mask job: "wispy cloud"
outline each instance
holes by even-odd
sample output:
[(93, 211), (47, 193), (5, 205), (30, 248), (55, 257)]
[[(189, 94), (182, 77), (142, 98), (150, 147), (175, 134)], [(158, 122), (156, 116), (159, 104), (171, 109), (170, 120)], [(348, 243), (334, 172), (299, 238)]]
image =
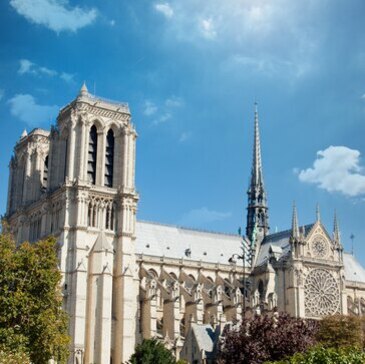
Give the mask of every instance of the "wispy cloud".
[(18, 70), (19, 75), (20, 74), (31, 73), (35, 73), (35, 71), (33, 69), (33, 63), (26, 59), (22, 59), (18, 62), (20, 62), (20, 66)]
[(162, 14), (167, 18), (172, 18), (174, 15), (174, 11), (170, 4), (168, 3), (157, 3), (153, 5), (156, 11)]
[(224, 220), (230, 218), (233, 214), (230, 212), (222, 212), (211, 210), (206, 207), (201, 207), (203, 208), (193, 209), (188, 212), (184, 214), (180, 220), (179, 224), (187, 226), (194, 226), (201, 227), (211, 223)]
[(149, 100), (146, 100), (144, 104), (143, 113), (147, 116), (151, 116), (155, 114), (158, 110), (158, 109), (157, 105), (153, 102)]
[(144, 102), (142, 110), (143, 114), (148, 117), (153, 117), (151, 125), (156, 126), (168, 122), (173, 116), (176, 109), (184, 106), (184, 102), (183, 98), (172, 95), (166, 99), (162, 102), (156, 103), (148, 99)]
[(85, 9), (78, 7), (72, 7), (69, 5), (67, 0), (10, 0), (10, 4), (19, 14), (23, 16), (29, 21), (36, 24), (44, 26), (58, 33), (64, 31), (70, 31), (74, 32), (94, 22), (97, 16), (97, 11), (95, 8)]
[(70, 83), (74, 81), (74, 79), (75, 75), (64, 72), (63, 72), (59, 75), (61, 79), (68, 83)]
[(38, 104), (33, 96), (29, 94), (17, 94), (7, 102), (10, 104), (10, 111), (12, 115), (31, 126), (34, 126), (40, 123), (49, 121), (49, 119), (54, 117), (57, 115), (59, 108), (57, 105), (42, 105)]
[(202, 34), (204, 38), (209, 39), (213, 39), (217, 36), (217, 32), (212, 18), (204, 18), (206, 19), (201, 19), (199, 23), (201, 31)]
[(300, 171), (298, 176), (300, 181), (317, 185), (319, 187), (329, 192), (338, 192), (350, 197), (360, 196), (365, 194), (365, 175), (360, 164), (360, 151), (343, 146), (331, 146), (324, 150), (317, 152), (317, 159), (313, 162), (313, 167)]
[(191, 132), (186, 132), (186, 131), (182, 133), (181, 134), (179, 140), (180, 143), (184, 143), (185, 142), (189, 139), (190, 139), (191, 136)]
[(64, 72), (59, 73), (58, 71), (42, 66), (38, 65), (35, 63), (27, 59), (22, 59), (18, 62), (20, 63), (19, 67), (18, 72), (20, 75), (29, 74), (40, 76), (54, 77), (58, 76), (64, 81), (69, 83), (73, 81), (74, 77), (74, 75)]
[[(197, 46), (207, 46), (206, 42), (214, 40), (214, 47), (211, 51), (212, 56), (221, 58), (223, 63), (233, 55), (237, 55), (241, 58), (240, 62), (231, 63), (240, 69), (249, 68), (251, 72), (262, 72), (263, 69), (272, 71), (278, 69), (275, 74), (281, 77), (304, 76), (320, 67), (317, 57), (325, 37), (324, 32), (318, 34), (318, 19), (326, 2), (311, 1), (310, 5), (290, 0), (279, 0), (275, 1), (263, 0), (252, 1), (240, 0), (212, 0), (208, 2), (198, 2), (194, 0), (169, 0), (169, 7), (174, 8), (173, 21), (163, 23), (166, 34), (165, 41), (175, 45), (176, 41), (190, 42)], [(284, 65), (289, 65), (290, 69), (288, 76)], [(303, 23), (302, 19), (309, 20)]]
[(184, 105), (184, 101), (181, 97), (171, 96), (171, 97), (166, 99), (165, 102), (165, 106), (168, 108), (173, 108), (182, 107)]
[(172, 116), (170, 113), (166, 112), (167, 113), (164, 113), (159, 117), (153, 120), (152, 125), (156, 125), (155, 126), (166, 122), (170, 120)]

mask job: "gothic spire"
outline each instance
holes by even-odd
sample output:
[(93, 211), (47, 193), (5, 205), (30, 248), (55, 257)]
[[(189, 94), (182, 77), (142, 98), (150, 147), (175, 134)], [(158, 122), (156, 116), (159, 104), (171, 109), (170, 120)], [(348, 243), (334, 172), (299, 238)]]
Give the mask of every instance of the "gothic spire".
[(264, 185), (262, 168), (261, 149), (260, 136), (259, 127), (258, 106), (255, 101), (254, 124), (254, 135), (253, 156), (251, 176), (251, 187), (253, 186)]
[(292, 232), (291, 234), (293, 238), (299, 238), (300, 234), (299, 228), (298, 221), (297, 211), (295, 201), (293, 204), (292, 227)]
[(246, 234), (253, 246), (257, 242), (261, 242), (269, 231), (268, 220), (268, 212), (266, 192), (265, 190), (264, 183), (261, 154), (258, 110), (257, 103), (255, 103), (254, 118), (254, 131), (253, 154), (250, 185), (248, 191), (248, 198)]

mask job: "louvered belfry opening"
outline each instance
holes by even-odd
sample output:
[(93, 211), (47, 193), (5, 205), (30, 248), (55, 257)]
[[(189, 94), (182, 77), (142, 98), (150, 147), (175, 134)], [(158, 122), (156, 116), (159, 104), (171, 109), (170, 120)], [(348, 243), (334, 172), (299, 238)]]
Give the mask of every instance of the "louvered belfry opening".
[(87, 171), (88, 175), (88, 179), (90, 183), (95, 185), (96, 179), (96, 172), (97, 150), (97, 130), (95, 126), (96, 125), (93, 125), (90, 130), (89, 135), (89, 139), (88, 160), (88, 169)]
[(49, 160), (48, 155), (47, 155), (44, 162), (43, 177), (43, 187), (46, 188), (48, 187), (48, 158)]
[(104, 185), (107, 187), (113, 187), (113, 171), (114, 149), (114, 135), (113, 130), (110, 129), (107, 134), (106, 141), (106, 145), (105, 166), (105, 174)]

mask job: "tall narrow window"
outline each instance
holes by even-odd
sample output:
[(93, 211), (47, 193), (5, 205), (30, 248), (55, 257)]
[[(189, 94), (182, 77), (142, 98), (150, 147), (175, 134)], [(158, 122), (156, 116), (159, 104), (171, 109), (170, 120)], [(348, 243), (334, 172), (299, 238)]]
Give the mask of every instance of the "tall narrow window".
[(48, 184), (48, 155), (47, 155), (44, 162), (43, 177), (43, 187), (46, 188), (47, 188)]
[(89, 135), (89, 139), (88, 160), (88, 170), (87, 168), (88, 179), (91, 184), (95, 184), (96, 180), (96, 172), (97, 150), (97, 131), (95, 125), (93, 125), (90, 130)]
[(108, 187), (112, 187), (113, 185), (113, 170), (114, 148), (114, 135), (113, 130), (110, 129), (107, 134), (106, 141), (106, 145), (105, 166), (105, 174), (104, 185)]

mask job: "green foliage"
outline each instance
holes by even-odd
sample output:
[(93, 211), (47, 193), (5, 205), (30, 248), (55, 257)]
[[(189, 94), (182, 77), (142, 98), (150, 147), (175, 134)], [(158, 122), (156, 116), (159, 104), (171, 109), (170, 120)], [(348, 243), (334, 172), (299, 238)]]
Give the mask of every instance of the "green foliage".
[(152, 339), (145, 339), (141, 344), (137, 345), (135, 352), (130, 359), (130, 364), (175, 364), (176, 361), (173, 355), (169, 350), (164, 347), (163, 343), (154, 338)]
[(365, 363), (365, 353), (357, 348), (325, 348), (321, 346), (318, 346), (311, 349), (304, 354), (298, 353), (288, 359), (272, 363), (273, 364), (361, 364)]
[(34, 244), (24, 243), (17, 248), (10, 234), (3, 232), (0, 237), (0, 347), (12, 352), (28, 354), (33, 364), (46, 363), (49, 359), (54, 358), (60, 363), (65, 362), (69, 354), (68, 350), (69, 338), (67, 334), (67, 317), (65, 312), (61, 309), (62, 299), (59, 286), (62, 277), (57, 265), (56, 243), (54, 239), (50, 238)]
[(11, 352), (4, 350), (0, 350), (0, 364), (29, 364), (31, 363), (29, 358), (25, 353), (21, 353)]
[(340, 315), (335, 315), (333, 316), (329, 316), (324, 318), (320, 321), (319, 330), (317, 334), (317, 340), (325, 347), (362, 347), (362, 326), (361, 319), (357, 317)]

